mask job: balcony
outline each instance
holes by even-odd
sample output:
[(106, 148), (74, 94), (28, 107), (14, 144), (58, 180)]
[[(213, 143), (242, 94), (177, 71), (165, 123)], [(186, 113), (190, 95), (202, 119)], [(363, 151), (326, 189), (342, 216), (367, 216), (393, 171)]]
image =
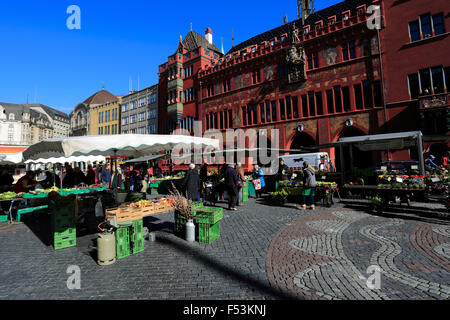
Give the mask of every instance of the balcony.
[(183, 89), (183, 80), (177, 75), (176, 77), (172, 77), (168, 82), (168, 90), (177, 89)]
[(420, 109), (423, 110), (427, 110), (441, 108), (448, 107), (449, 105), (449, 99), (450, 93), (446, 93), (442, 94), (437, 94), (419, 98), (420, 104)]

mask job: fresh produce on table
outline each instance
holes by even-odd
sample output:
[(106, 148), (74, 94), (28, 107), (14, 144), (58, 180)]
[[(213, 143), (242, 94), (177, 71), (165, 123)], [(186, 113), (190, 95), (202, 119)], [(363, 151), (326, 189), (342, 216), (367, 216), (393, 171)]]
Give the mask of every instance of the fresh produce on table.
[(20, 197), (14, 192), (7, 192), (0, 194), (0, 200), (10, 200)]

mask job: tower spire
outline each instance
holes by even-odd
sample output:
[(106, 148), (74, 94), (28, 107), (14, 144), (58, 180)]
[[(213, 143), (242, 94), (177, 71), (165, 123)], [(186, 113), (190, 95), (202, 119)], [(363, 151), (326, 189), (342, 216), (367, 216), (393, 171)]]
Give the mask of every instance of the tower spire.
[(221, 37), (221, 53), (224, 54), (225, 54), (224, 51), (223, 41), (223, 37)]

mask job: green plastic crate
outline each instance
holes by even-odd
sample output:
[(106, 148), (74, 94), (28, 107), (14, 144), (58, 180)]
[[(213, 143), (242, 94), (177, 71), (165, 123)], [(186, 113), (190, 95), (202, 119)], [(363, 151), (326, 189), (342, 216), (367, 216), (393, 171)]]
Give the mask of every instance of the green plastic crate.
[(67, 237), (76, 237), (76, 227), (74, 226), (69, 226), (71, 225), (67, 226), (63, 226), (55, 228), (54, 229), (53, 233), (54, 237), (54, 239), (61, 239)]
[(204, 208), (200, 208), (195, 212), (194, 219), (197, 223), (206, 224), (214, 224), (221, 220), (223, 217), (223, 208), (207, 207), (202, 207)]
[(143, 220), (137, 220), (132, 223), (131, 232), (131, 241), (133, 242), (137, 241), (142, 238), (143, 240)]
[(17, 219), (16, 217), (17, 222), (21, 222), (22, 218), (22, 215), (31, 213), (35, 213), (37, 214), (43, 212), (48, 209), (48, 206), (46, 205), (42, 206), (29, 208), (19, 209), (16, 214)]
[(176, 210), (175, 212), (175, 219), (174, 230), (174, 234), (179, 236), (183, 234), (185, 225), (187, 222), (186, 218), (180, 213), (179, 214)]
[(117, 259), (122, 259), (126, 257), (130, 256), (130, 239), (129, 230), (128, 226), (123, 228), (119, 228), (117, 229), (115, 234), (116, 238), (116, 249)]
[(9, 218), (9, 215), (0, 215), (0, 223), (4, 222), (8, 222)]
[(40, 198), (44, 198), (48, 197), (48, 193), (38, 193), (36, 194), (24, 194), (23, 193), (22, 198), (27, 199)]
[(70, 236), (69, 237), (65, 237), (58, 239), (54, 239), (54, 249), (57, 250), (72, 247), (76, 246), (76, 237)]
[(212, 224), (204, 224), (202, 223), (198, 224), (198, 239), (199, 243), (205, 244), (209, 244), (212, 243), (220, 237), (220, 221), (216, 222), (218, 223)]

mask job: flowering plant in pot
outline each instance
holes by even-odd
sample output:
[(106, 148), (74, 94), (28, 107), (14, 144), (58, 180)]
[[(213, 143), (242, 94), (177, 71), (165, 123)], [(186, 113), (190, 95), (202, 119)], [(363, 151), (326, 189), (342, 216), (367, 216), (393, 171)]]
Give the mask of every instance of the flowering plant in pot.
[(193, 220), (192, 206), (193, 202), (189, 200), (179, 192), (179, 191), (172, 182), (172, 190), (169, 191), (169, 195), (171, 196), (173, 200), (172, 205), (174, 209), (183, 215), (187, 221), (186, 226), (186, 240), (190, 242), (195, 242), (195, 226)]

